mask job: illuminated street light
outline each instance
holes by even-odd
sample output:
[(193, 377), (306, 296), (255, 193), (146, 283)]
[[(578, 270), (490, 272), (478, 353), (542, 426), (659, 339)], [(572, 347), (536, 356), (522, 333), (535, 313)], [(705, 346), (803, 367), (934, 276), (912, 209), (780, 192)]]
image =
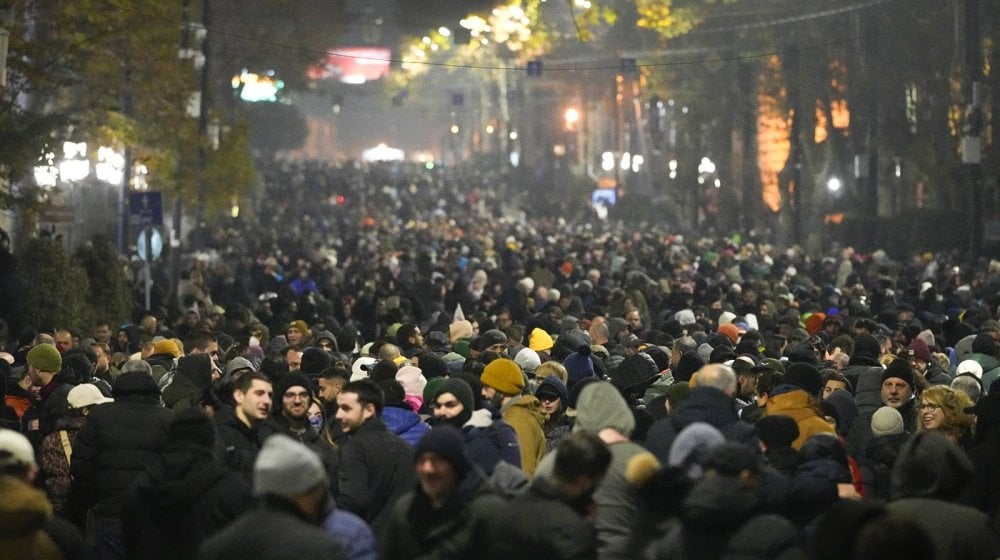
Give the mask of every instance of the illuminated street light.
[(571, 131), (575, 130), (576, 126), (580, 119), (580, 112), (576, 107), (567, 108), (564, 114), (564, 118), (566, 129)]
[(511, 131), (509, 134), (509, 139), (512, 140), (517, 140), (518, 136), (518, 133), (515, 131)]
[(827, 183), (827, 187), (828, 191), (832, 193), (836, 193), (840, 191), (843, 185), (840, 179), (836, 177), (831, 177)]
[(447, 27), (442, 26), (438, 29), (438, 33), (444, 37), (450, 37), (451, 35), (451, 30)]
[(489, 134), (493, 134), (495, 131), (495, 127), (491, 124), (489, 125), (487, 125), (485, 129), (488, 135)]
[(715, 173), (716, 169), (716, 165), (707, 156), (702, 158), (699, 164), (698, 169), (699, 174), (710, 174)]
[(450, 129), (451, 133), (454, 134), (458, 134), (460, 129), (458, 125), (452, 125)]

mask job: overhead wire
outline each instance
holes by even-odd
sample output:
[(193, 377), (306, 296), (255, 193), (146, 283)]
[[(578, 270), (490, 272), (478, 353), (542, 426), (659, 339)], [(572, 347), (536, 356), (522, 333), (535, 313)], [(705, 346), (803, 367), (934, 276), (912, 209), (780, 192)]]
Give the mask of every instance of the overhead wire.
[[(484, 65), (414, 60), (390, 57), (369, 57), (337, 53), (330, 50), (321, 50), (263, 39), (215, 27), (206, 27), (149, 14), (120, 5), (118, 9), (151, 19), (193, 29), (202, 29), (224, 37), (315, 55), (399, 64), (418, 65), (455, 69), (486, 70), (520, 72), (526, 69), (522, 66), (498, 65)], [(821, 42), (783, 49), (740, 55), (660, 62), (644, 62), (636, 64), (636, 68), (659, 68), (743, 61), (808, 51), (859, 42), (863, 37), (859, 34), (847, 38)], [(870, 0), (866, 2), (759, 22), (750, 22), (736, 25), (692, 30), (689, 34), (700, 34), (772, 27), (838, 15), (902, 0)], [(609, 64), (560, 66), (556, 64), (546, 66), (545, 72), (561, 72), (621, 70), (620, 62)], [(669, 49), (662, 49), (657, 55), (669, 55)], [(574, 16), (573, 20), (579, 32), (578, 22)]]

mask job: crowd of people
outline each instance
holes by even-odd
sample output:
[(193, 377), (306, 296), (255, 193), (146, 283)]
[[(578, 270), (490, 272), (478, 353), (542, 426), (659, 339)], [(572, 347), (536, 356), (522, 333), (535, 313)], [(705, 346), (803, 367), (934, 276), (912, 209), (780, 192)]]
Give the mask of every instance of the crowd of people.
[(531, 215), (531, 198), (500, 174), (461, 170), (369, 169), (283, 162), (263, 167), (264, 192), (255, 212), (212, 224), (207, 249), (192, 256), (175, 287), (158, 271), (153, 308), (84, 333), (47, 324), (25, 331), (0, 354), (5, 406), (0, 411), (0, 557), (23, 558), (401, 558), (850, 558), (997, 558), (1000, 548), (1000, 261), (966, 264), (951, 254), (900, 255), (833, 246), (820, 255), (772, 246), (762, 231), (702, 238), (672, 233), (652, 224), (597, 219), (584, 212), (551, 219)]

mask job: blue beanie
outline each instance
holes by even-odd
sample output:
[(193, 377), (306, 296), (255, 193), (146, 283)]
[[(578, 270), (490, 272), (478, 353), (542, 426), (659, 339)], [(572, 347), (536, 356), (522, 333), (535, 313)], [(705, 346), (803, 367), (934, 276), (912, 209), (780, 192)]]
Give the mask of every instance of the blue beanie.
[(564, 359), (563, 364), (567, 371), (568, 375), (567, 386), (571, 388), (582, 379), (595, 376), (594, 365), (591, 359), (591, 350), (589, 345), (581, 345), (576, 352), (570, 354)]

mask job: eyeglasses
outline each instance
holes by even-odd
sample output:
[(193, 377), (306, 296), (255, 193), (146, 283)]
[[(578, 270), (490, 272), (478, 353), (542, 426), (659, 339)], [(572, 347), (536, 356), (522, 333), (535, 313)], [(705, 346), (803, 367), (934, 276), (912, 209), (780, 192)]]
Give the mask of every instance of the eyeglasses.
[(918, 408), (918, 410), (923, 411), (930, 411), (932, 412), (940, 409), (943, 407), (941, 405), (932, 403), (922, 403)]
[(537, 398), (542, 402), (553, 402), (559, 400), (560, 396), (550, 395), (537, 395)]
[(290, 400), (299, 399), (308, 399), (310, 395), (308, 392), (302, 391), (300, 392), (288, 392), (284, 393), (283, 397)]

